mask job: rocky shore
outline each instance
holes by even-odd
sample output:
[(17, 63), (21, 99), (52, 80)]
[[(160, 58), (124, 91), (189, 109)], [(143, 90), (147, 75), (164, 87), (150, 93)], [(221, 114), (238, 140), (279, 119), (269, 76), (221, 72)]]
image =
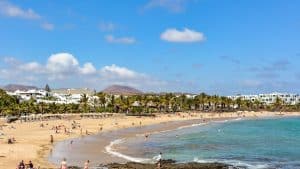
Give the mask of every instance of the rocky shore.
[[(234, 167), (223, 164), (215, 163), (205, 164), (207, 163), (202, 164), (198, 163), (188, 163), (182, 164), (168, 163), (162, 165), (161, 169), (230, 169), (228, 168), (233, 169), (233, 168)], [(128, 163), (126, 164), (111, 164), (106, 167), (109, 169), (155, 169), (157, 168), (155, 164), (148, 164), (132, 163)]]
[[(171, 160), (163, 160), (161, 169), (237, 169), (237, 168), (226, 164), (216, 163), (176, 163), (175, 161)], [(129, 162), (125, 164), (114, 163), (103, 166), (99, 166), (99, 169), (157, 169), (157, 168), (156, 164), (147, 164), (131, 162)], [(82, 168), (73, 167), (69, 167), (69, 169), (80, 169)]]

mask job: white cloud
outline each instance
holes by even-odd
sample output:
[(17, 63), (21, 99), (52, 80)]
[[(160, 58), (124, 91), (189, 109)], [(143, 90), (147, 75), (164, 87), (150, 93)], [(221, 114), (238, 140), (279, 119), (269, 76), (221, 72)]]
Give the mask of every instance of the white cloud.
[(4, 57), (3, 62), (4, 60), (4, 63), (11, 65), (15, 65), (19, 63), (19, 61), (13, 57)]
[(165, 41), (172, 42), (181, 42), (186, 43), (197, 42), (201, 42), (205, 40), (206, 39), (203, 33), (201, 32), (199, 32), (186, 28), (185, 29), (181, 31), (173, 28), (169, 29), (168, 29), (161, 34), (160, 38)]
[(136, 42), (135, 38), (131, 37), (117, 37), (119, 38), (112, 36), (114, 35), (107, 35), (105, 38), (106, 41), (110, 43), (114, 43), (127, 44), (132, 44)]
[(19, 65), (19, 69), (26, 71), (32, 71), (34, 73), (39, 72), (43, 70), (42, 66), (38, 63), (36, 62), (30, 62), (28, 63), (24, 63), (26, 64)]
[(47, 62), (47, 63), (46, 67), (49, 73), (54, 73), (52, 74), (59, 73), (71, 73), (76, 72), (79, 64), (77, 60), (72, 54), (66, 53), (58, 53), (50, 56)]
[(6, 1), (0, 1), (0, 13), (5, 16), (10, 17), (16, 17), (26, 19), (38, 19), (42, 17), (31, 9), (23, 9), (10, 3)]
[(55, 28), (54, 24), (48, 23), (46, 22), (41, 24), (41, 28), (42, 28), (49, 31), (54, 30), (54, 26)]
[(89, 63), (85, 63), (81, 69), (80, 67), (80, 73), (83, 74), (92, 74), (96, 73), (97, 70), (96, 69), (93, 65), (92, 63), (88, 62)]
[(102, 31), (106, 32), (110, 32), (115, 30), (117, 26), (113, 23), (111, 22), (101, 22), (99, 25), (99, 29)]
[(146, 9), (150, 9), (158, 7), (167, 9), (168, 11), (175, 12), (181, 12), (185, 10), (186, 5), (189, 0), (150, 0), (145, 6), (144, 8)]
[(100, 71), (102, 76), (109, 78), (123, 78), (121, 79), (128, 78), (130, 79), (137, 78), (145, 76), (143, 75), (128, 69), (124, 67), (120, 67), (114, 64), (110, 65), (112, 66), (104, 66)]
[(131, 69), (113, 64), (104, 66), (97, 69), (91, 62), (80, 64), (77, 58), (73, 55), (69, 53), (56, 53), (49, 57), (44, 64), (35, 61), (27, 62), (23, 62), (12, 57), (8, 57), (2, 60), (4, 62), (11, 62), (14, 64), (8, 64), (0, 65), (0, 79), (6, 83), (23, 83), (30, 84), (34, 83), (36, 85), (40, 84), (42, 87), (46, 83), (54, 84), (61, 87), (86, 87), (100, 89), (113, 84), (119, 84), (137, 87), (140, 89), (153, 90), (158, 88), (167, 86), (167, 82), (154, 78), (146, 74), (135, 71)]

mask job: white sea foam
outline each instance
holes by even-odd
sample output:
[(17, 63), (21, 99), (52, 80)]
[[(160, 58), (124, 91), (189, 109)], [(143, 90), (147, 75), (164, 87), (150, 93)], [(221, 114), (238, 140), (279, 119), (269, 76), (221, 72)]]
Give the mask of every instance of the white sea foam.
[[(110, 144), (105, 147), (105, 152), (109, 154), (117, 157), (122, 158), (129, 161), (143, 163), (155, 163), (155, 157), (153, 157), (153, 159), (144, 158), (132, 157), (121, 153), (116, 151), (116, 150), (112, 148), (116, 145), (121, 144), (125, 142), (125, 138), (121, 138), (123, 139), (118, 139), (110, 142)], [(206, 123), (197, 123), (195, 124), (183, 126), (173, 129), (166, 130), (160, 131), (155, 131), (148, 134), (158, 134), (172, 131), (177, 130), (183, 129), (186, 128), (198, 126), (208, 124)], [(145, 135), (143, 134), (136, 134), (137, 137), (141, 137)]]
[(251, 163), (243, 161), (235, 160), (228, 160), (212, 159), (204, 159), (206, 160), (202, 159), (194, 158), (194, 162), (201, 163), (222, 163), (232, 165), (236, 167), (244, 167), (248, 169), (267, 169), (271, 167), (267, 164), (257, 163)]
[[(224, 123), (232, 121), (236, 121), (243, 120), (243, 118), (235, 118), (233, 119), (229, 119), (231, 120), (225, 119), (227, 120), (212, 121), (206, 122), (196, 123), (189, 125), (181, 126), (177, 128), (173, 129), (171, 129), (160, 131), (149, 132), (149, 134), (158, 134), (172, 131), (179, 130), (183, 129), (190, 128), (194, 127), (207, 125), (211, 123)], [(143, 136), (146, 134), (136, 134), (137, 137)]]
[(232, 120), (237, 121), (242, 120), (242, 118), (241, 118), (237, 118)]
[(202, 126), (207, 124), (209, 123), (198, 123), (194, 124), (185, 126), (182, 126), (177, 128), (178, 130), (188, 128), (199, 126)]
[(114, 150), (113, 147), (114, 146), (118, 144), (120, 144), (124, 142), (125, 141), (124, 137), (123, 139), (118, 139), (111, 142), (110, 143), (109, 145), (105, 147), (106, 152), (114, 156), (119, 157), (125, 159), (129, 161), (141, 163), (151, 163), (152, 160), (153, 162), (153, 160), (145, 158), (132, 157), (121, 153)]

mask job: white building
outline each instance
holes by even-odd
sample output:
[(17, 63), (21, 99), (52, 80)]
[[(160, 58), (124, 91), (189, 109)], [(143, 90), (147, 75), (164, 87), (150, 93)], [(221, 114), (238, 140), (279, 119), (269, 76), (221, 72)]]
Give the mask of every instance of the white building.
[(227, 96), (230, 98), (234, 100), (240, 98), (243, 100), (248, 100), (253, 102), (256, 100), (257, 100), (264, 104), (268, 105), (272, 104), (277, 100), (275, 99), (280, 98), (283, 102), (285, 104), (290, 105), (294, 105), (300, 103), (300, 96), (297, 94), (285, 93), (281, 93), (276, 92), (267, 94), (249, 95), (245, 95)]
[(73, 92), (76, 90), (67, 90), (67, 92), (54, 92), (48, 93), (47, 91), (43, 90), (29, 90), (25, 91), (17, 90), (13, 92), (7, 92), (7, 94), (12, 96), (16, 96), (22, 101), (27, 101), (31, 99), (35, 99), (37, 103), (47, 103), (66, 104), (80, 104), (83, 94), (86, 94), (87, 98), (88, 96), (88, 101), (91, 105), (93, 103), (95, 99), (99, 99), (98, 98), (97, 96), (94, 96), (89, 93), (87, 94), (83, 92), (86, 90), (84, 90), (77, 92)]
[(299, 103), (300, 102), (300, 98), (298, 94), (282, 93), (272, 93), (268, 94), (260, 94), (259, 96), (259, 100), (262, 102), (266, 104), (271, 104), (275, 102), (277, 98), (280, 98), (285, 104), (290, 105), (294, 105)]
[(13, 92), (7, 92), (8, 95), (15, 96), (19, 97), (22, 101), (23, 100), (27, 101), (31, 99), (31, 98), (35, 99), (39, 99), (43, 98), (47, 96), (47, 91), (43, 90), (37, 90), (33, 89), (31, 90), (24, 91), (18, 90), (17, 90)]

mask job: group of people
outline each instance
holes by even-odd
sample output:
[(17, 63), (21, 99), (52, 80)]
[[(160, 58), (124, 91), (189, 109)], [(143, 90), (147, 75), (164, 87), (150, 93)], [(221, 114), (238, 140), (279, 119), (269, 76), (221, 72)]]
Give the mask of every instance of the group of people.
[[(26, 165), (24, 162), (24, 160), (22, 160), (18, 165), (16, 169), (39, 169), (39, 166), (38, 168), (34, 168), (34, 166), (32, 162), (33, 161), (29, 161)], [(61, 163), (60, 165), (60, 169), (68, 169), (68, 167), (66, 159), (64, 158)], [(84, 164), (84, 168), (82, 169), (89, 169), (89, 165), (90, 161), (88, 159)]]
[[(65, 157), (61, 163), (60, 168), (61, 169), (67, 169), (68, 168), (66, 159)], [(89, 165), (90, 161), (88, 159), (84, 164), (84, 168), (82, 169), (89, 169)]]
[(63, 129), (64, 133), (66, 134), (70, 134), (71, 132), (72, 131), (65, 126), (63, 125), (56, 125), (58, 126), (54, 126), (53, 125), (52, 130), (55, 130), (55, 133), (58, 134), (59, 134), (62, 129)]
[(35, 169), (33, 164), (32, 161), (29, 161), (26, 165), (23, 160), (18, 164), (18, 165), (16, 169)]

